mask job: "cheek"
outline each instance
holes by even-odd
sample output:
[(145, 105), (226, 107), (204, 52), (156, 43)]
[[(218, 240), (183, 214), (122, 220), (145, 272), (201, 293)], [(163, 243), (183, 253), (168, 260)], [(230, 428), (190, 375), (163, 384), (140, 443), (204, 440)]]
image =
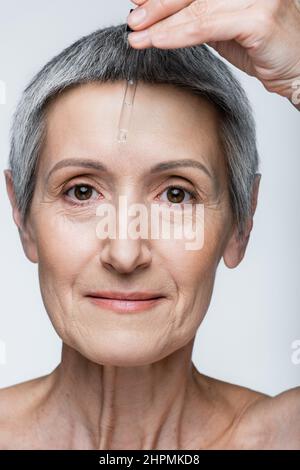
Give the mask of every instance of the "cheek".
[(206, 242), (201, 249), (193, 250), (186, 250), (185, 241), (171, 240), (167, 242), (163, 241), (157, 242), (158, 246), (159, 255), (165, 267), (172, 277), (177, 286), (178, 291), (185, 295), (192, 295), (193, 293), (197, 293), (200, 288), (210, 282), (216, 270), (217, 263), (216, 248)]
[(185, 331), (188, 335), (199, 326), (203, 319), (208, 309), (212, 294), (216, 271), (220, 258), (224, 236), (224, 220), (215, 213), (207, 213), (204, 228), (204, 238), (202, 248), (189, 251), (186, 247), (187, 240), (160, 240), (156, 242), (155, 249), (164, 268), (168, 273), (176, 287), (177, 295), (175, 318), (176, 327), (180, 332)]
[(37, 241), (39, 260), (39, 268), (43, 278), (47, 283), (51, 282), (59, 290), (65, 286), (70, 288), (76, 279), (87, 266), (89, 261), (97, 252), (97, 240), (95, 228), (96, 224), (91, 222), (82, 223), (74, 222), (63, 216), (50, 216), (41, 219), (37, 225)]
[(164, 264), (168, 269), (178, 286), (191, 291), (201, 284), (204, 284), (213, 277), (220, 259), (225, 234), (224, 227), (224, 215), (218, 211), (205, 210), (197, 221), (193, 220), (193, 228), (190, 232), (191, 223), (186, 224), (183, 230), (185, 234), (189, 232), (189, 238), (183, 237), (179, 239), (170, 238), (169, 240), (159, 240), (154, 244), (155, 248), (159, 253), (159, 258), (163, 259)]
[(99, 241), (96, 237), (95, 228), (96, 224), (91, 222), (85, 223), (72, 222), (65, 216), (54, 214), (48, 214), (43, 217), (39, 217), (36, 226), (36, 238), (38, 250), (39, 261), (38, 265), (39, 273), (40, 288), (44, 304), (50, 319), (59, 336), (71, 344), (73, 324), (74, 305), (77, 301), (73, 288), (75, 284), (90, 264), (90, 260), (99, 250)]
[(164, 241), (161, 240), (156, 242), (155, 251), (159, 258), (165, 272), (170, 278), (176, 293), (170, 314), (171, 335), (169, 335), (175, 348), (180, 348), (194, 337), (207, 312), (210, 302), (214, 283), (216, 258), (214, 251), (205, 245), (201, 250), (195, 251), (186, 251), (184, 242), (176, 240)]

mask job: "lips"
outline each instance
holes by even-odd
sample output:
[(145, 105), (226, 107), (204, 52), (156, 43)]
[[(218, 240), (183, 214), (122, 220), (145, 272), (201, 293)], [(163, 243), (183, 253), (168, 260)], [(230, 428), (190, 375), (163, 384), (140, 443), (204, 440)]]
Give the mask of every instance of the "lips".
[(137, 292), (137, 291), (129, 293), (127, 292), (123, 292), (104, 291), (100, 292), (94, 292), (89, 294), (90, 297), (101, 298), (111, 299), (124, 300), (146, 300), (163, 297), (161, 294), (152, 292)]
[(165, 297), (157, 293), (151, 292), (133, 292), (129, 293), (123, 292), (109, 292), (104, 292), (91, 293), (87, 296), (94, 305), (107, 309), (122, 313), (138, 312), (150, 309), (159, 304)]

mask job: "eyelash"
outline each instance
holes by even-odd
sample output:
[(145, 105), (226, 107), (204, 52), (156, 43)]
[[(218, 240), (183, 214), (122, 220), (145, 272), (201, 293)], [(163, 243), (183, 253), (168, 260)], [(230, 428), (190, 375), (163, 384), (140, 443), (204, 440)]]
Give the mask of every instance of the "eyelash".
[(71, 190), (82, 187), (90, 188), (96, 191), (97, 191), (93, 186), (86, 184), (82, 183), (80, 184), (76, 184), (72, 186), (65, 191), (64, 191), (63, 195), (66, 199), (68, 203), (75, 207), (82, 207), (91, 204), (91, 200), (87, 200), (87, 202), (76, 202), (69, 197), (68, 198), (68, 194)]
[[(159, 195), (160, 196), (165, 192), (169, 190), (170, 189), (174, 189), (174, 188), (183, 190), (184, 192), (188, 193), (192, 200), (193, 200), (193, 204), (194, 204), (199, 201), (197, 200), (199, 199), (198, 195), (195, 191), (191, 190), (188, 190), (184, 187), (179, 184), (175, 184), (177, 185), (170, 185), (165, 188)], [(168, 206), (177, 205), (181, 205), (186, 203), (173, 203), (166, 201), (168, 202), (166, 202)]]
[[(165, 192), (169, 190), (170, 189), (180, 189), (189, 194), (193, 202), (191, 203), (196, 204), (200, 199), (196, 191), (190, 190), (188, 190), (184, 187), (179, 184), (174, 184), (166, 187), (159, 195), (160, 196)], [(66, 190), (63, 194), (64, 197), (67, 197), (69, 192), (73, 189), (79, 188), (83, 186), (94, 190), (97, 191), (95, 188), (90, 185), (89, 185), (82, 183), (83, 184), (78, 184), (74, 185)], [(87, 200), (87, 202), (75, 202), (74, 200), (68, 199), (68, 203), (75, 207), (84, 207), (90, 204), (91, 204), (91, 200)], [(176, 203), (168, 202), (164, 202), (169, 206), (186, 204), (184, 203)]]

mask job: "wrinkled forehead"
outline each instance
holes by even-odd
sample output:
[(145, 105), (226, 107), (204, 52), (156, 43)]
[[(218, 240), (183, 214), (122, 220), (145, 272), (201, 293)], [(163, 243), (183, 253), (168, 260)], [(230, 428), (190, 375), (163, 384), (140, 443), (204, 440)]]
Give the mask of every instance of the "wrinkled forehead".
[(94, 158), (105, 159), (107, 165), (112, 171), (122, 173), (132, 165), (139, 168), (168, 160), (195, 159), (202, 163), (213, 173), (221, 173), (224, 159), (219, 137), (220, 116), (214, 106), (205, 99), (190, 92), (168, 84), (148, 84), (138, 82), (130, 123), (129, 135), (126, 144), (118, 142), (117, 137), (121, 111), (126, 86), (126, 82), (104, 83), (95, 82), (74, 87), (65, 91), (48, 104), (46, 115), (46, 130), (41, 163), (45, 170), (64, 159), (71, 158)]

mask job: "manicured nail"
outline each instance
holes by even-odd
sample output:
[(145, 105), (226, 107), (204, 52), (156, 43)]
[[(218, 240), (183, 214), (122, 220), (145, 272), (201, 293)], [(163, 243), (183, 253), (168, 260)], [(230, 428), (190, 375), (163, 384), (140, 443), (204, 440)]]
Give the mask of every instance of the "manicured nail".
[(149, 38), (149, 35), (147, 30), (143, 31), (137, 32), (134, 32), (129, 34), (130, 40), (135, 43), (138, 43), (143, 41)]
[(146, 16), (146, 10), (143, 8), (136, 8), (138, 9), (134, 9), (133, 12), (131, 12), (128, 18), (128, 22), (129, 22), (131, 26), (137, 26), (145, 20)]

